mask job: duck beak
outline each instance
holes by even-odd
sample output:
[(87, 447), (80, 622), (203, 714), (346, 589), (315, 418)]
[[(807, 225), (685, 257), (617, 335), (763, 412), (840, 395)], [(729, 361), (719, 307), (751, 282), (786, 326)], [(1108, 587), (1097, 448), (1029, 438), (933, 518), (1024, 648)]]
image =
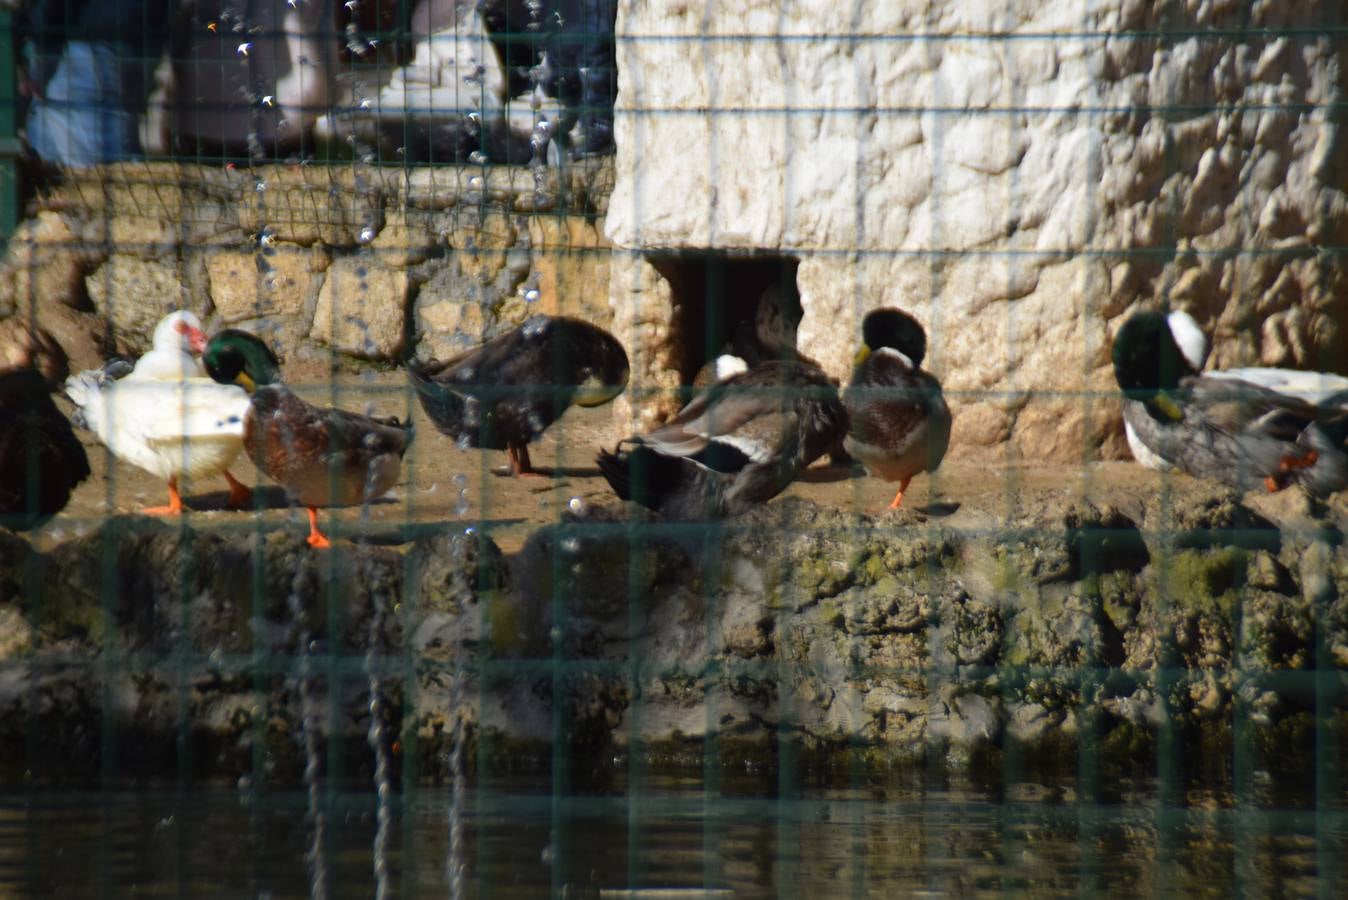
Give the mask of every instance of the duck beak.
[(239, 372), (235, 378), (235, 383), (244, 388), (247, 393), (251, 395), (256, 390), (256, 385), (253, 379), (244, 372)]
[(1152, 402), (1155, 406), (1159, 410), (1172, 421), (1179, 421), (1183, 419), (1184, 415), (1177, 402), (1166, 393), (1162, 391), (1157, 393)]
[(601, 378), (591, 375), (580, 384), (573, 395), (573, 402), (582, 407), (593, 407), (605, 404), (621, 393), (623, 389), (622, 385), (606, 385)]
[(863, 364), (869, 356), (871, 352), (870, 347), (863, 343), (854, 358), (854, 366), (859, 366)]

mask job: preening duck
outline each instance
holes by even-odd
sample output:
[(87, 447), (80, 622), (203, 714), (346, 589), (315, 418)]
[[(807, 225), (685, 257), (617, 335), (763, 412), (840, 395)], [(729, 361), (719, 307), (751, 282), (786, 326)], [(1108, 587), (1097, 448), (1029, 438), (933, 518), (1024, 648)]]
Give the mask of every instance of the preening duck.
[(309, 544), (320, 549), (331, 545), (317, 525), (317, 506), (362, 504), (383, 495), (395, 484), (401, 472), (401, 461), (412, 438), (412, 429), (395, 418), (376, 418), (332, 408), (318, 408), (306, 402), (281, 382), (279, 363), (269, 348), (253, 334), (229, 328), (212, 337), (203, 357), (207, 371), (218, 382), (242, 387), (250, 400), (242, 418), (242, 443), (256, 467), (283, 486), (307, 511), (310, 525)]
[(69, 422), (52, 400), (46, 378), (33, 368), (0, 371), (0, 525), (16, 530), (27, 530), (39, 526), (65, 507), (75, 487), (90, 475), (90, 467), (83, 446), (73, 432)]
[(601, 471), (617, 495), (676, 519), (713, 519), (738, 514), (777, 495), (795, 478), (799, 471), (835, 445), (848, 424), (835, 384), (816, 365), (794, 360), (766, 361), (716, 384), (701, 392), (667, 424), (645, 435), (625, 439), (614, 452), (601, 451), (596, 460)]
[(155, 329), (153, 349), (139, 359), (126, 377), (115, 378), (116, 366), (79, 373), (66, 380), (66, 393), (77, 407), (76, 423), (93, 431), (115, 456), (167, 480), (169, 504), (142, 510), (146, 514), (177, 515), (184, 509), (177, 484), (180, 477), (195, 479), (221, 472), (229, 483), (231, 506), (247, 504), (251, 492), (227, 470), (242, 449), (242, 418), (249, 401), (244, 391), (220, 385), (208, 378), (194, 354), (205, 347), (206, 337), (195, 314), (181, 310), (165, 317)]
[(534, 474), (527, 447), (574, 403), (588, 408), (612, 401), (625, 388), (629, 373), (628, 359), (621, 345), (606, 331), (577, 319), (539, 315), (479, 348), (448, 361), (408, 366), (408, 377), (426, 413), (439, 430), (461, 446), (505, 450), (512, 475)]
[(1116, 379), (1124, 394), (1124, 416), (1136, 454), (1156, 468), (1169, 467), (1245, 490), (1262, 484), (1272, 491), (1296, 482), (1319, 494), (1340, 489), (1348, 469), (1337, 435), (1343, 413), (1330, 405), (1318, 406), (1247, 381), (1200, 374), (1201, 350), (1183, 320), (1154, 312), (1134, 314), (1117, 333), (1111, 350)]
[(914, 475), (937, 470), (949, 445), (952, 419), (938, 380), (920, 368), (926, 353), (926, 335), (921, 325), (907, 313), (887, 307), (871, 311), (863, 321), (863, 344), (857, 355), (850, 382), (843, 395), (850, 423), (844, 446), (848, 453), (860, 460), (870, 474), (890, 482), (899, 481), (899, 489), (888, 508), (898, 508)]
[[(1196, 321), (1187, 312), (1176, 310), (1165, 316), (1166, 324), (1176, 345), (1190, 369), (1208, 379), (1229, 380), (1251, 384), (1311, 404), (1337, 408), (1348, 407), (1348, 378), (1337, 374), (1268, 367), (1243, 367), (1226, 370), (1203, 371), (1207, 353), (1207, 340)], [(1125, 403), (1124, 412), (1126, 438), (1134, 458), (1147, 467), (1163, 471), (1174, 469), (1173, 465), (1152, 451), (1138, 437), (1132, 420), (1142, 411), (1138, 405)]]

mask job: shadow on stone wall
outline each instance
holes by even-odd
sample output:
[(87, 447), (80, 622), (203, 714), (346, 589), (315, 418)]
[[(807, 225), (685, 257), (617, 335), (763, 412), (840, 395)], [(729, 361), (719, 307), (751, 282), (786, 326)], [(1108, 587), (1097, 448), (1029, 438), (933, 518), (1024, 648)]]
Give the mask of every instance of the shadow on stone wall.
[(481, 532), (430, 525), (399, 547), (359, 545), (349, 553), (317, 553), (281, 531), (196, 530), (133, 517), (111, 518), (96, 532), (42, 555), (22, 539), (0, 532), (0, 743), (7, 766), (41, 782), (107, 773), (225, 775), (261, 772), (278, 782), (299, 781), (301, 673), (319, 702), (318, 728), (351, 773), (368, 771), (369, 674), (381, 678), (387, 733), (399, 742), (399, 763), (420, 775), (442, 776), (448, 736), (459, 722), (468, 727), (470, 756), (489, 766), (557, 759), (599, 769), (628, 751), (655, 761), (694, 762), (709, 753), (740, 766), (794, 748), (825, 767), (848, 761), (883, 767), (933, 759), (964, 765), (1013, 757), (1042, 768), (1076, 772), (1080, 765), (1118, 765), (1145, 772), (1243, 757), (1259, 769), (1295, 771), (1348, 725), (1343, 676), (1348, 663), (1348, 557), (1335, 524), (1280, 529), (1219, 492), (1177, 511), (1154, 499), (1140, 518), (1077, 500), (988, 529), (950, 529), (920, 512), (874, 520), (792, 498), (715, 527), (630, 521), (602, 508), (539, 530), (510, 558)]

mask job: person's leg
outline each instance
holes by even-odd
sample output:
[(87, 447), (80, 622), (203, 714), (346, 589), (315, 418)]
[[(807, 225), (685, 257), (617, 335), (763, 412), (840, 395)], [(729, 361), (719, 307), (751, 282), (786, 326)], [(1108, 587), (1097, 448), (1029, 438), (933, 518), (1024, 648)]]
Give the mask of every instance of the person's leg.
[(137, 156), (139, 152), (134, 115), (125, 108), (122, 92), (121, 63), (114, 48), (109, 44), (74, 41), (67, 43), (56, 71), (44, 89), (42, 97), (35, 99), (30, 108), (27, 121), (27, 136), (30, 147), (44, 160), (71, 166), (85, 166)]

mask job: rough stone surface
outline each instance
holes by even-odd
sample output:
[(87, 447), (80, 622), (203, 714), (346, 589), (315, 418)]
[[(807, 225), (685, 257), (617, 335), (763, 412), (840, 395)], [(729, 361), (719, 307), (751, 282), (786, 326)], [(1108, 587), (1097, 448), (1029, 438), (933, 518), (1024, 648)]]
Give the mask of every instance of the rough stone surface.
[(528, 296), (527, 284), (533, 263), (529, 233), (514, 216), (502, 214), (483, 217), (466, 210), (449, 217), (444, 224), (446, 242), (452, 250), (419, 290), (414, 311), (416, 329), (421, 338), (416, 352), (420, 358), (450, 358), (495, 337), (523, 322), (535, 310), (538, 296)]
[[(286, 377), (323, 378), (336, 367), (349, 369), (397, 358), (410, 338), (420, 356), (451, 356), (517, 325), (538, 309), (580, 316), (608, 326), (608, 245), (598, 218), (613, 179), (611, 159), (573, 164), (566, 171), (474, 166), (394, 171), (366, 167), (271, 166), (247, 169), (155, 163), (120, 164), (75, 171), (45, 187), (35, 200), (36, 212), (17, 231), (0, 276), (0, 320), (36, 308), (39, 321), (56, 316), (55, 305), (87, 308), (95, 276), (103, 282), (100, 310), (123, 304), (111, 329), (122, 352), (138, 352), (168, 299), (204, 314), (207, 327), (234, 326), (257, 332), (279, 353)], [(70, 355), (100, 365), (99, 355), (67, 350)], [(95, 316), (94, 333), (105, 328)]]
[(648, 431), (679, 408), (678, 389), (682, 380), (678, 367), (679, 310), (676, 306), (670, 283), (637, 252), (616, 251), (612, 254), (610, 275), (613, 334), (628, 351), (630, 370), (628, 388), (615, 401), (615, 416), (633, 423), (632, 433)]
[[(96, 313), (78, 311), (58, 302), (49, 302), (30, 310), (23, 310), (0, 322), (0, 358), (9, 363), (16, 363), (31, 355), (32, 348), (39, 350), (38, 357), (48, 357), (39, 361), (39, 366), (45, 373), (63, 368), (76, 371), (100, 367), (104, 358), (104, 322)], [(36, 349), (31, 335), (35, 332), (39, 335)], [(56, 346), (46, 346), (43, 337), (50, 339)]]
[(368, 246), (385, 266), (406, 267), (420, 263), (433, 255), (441, 246), (434, 217), (424, 211), (402, 208), (388, 212), (383, 226)]
[(176, 309), (189, 309), (203, 318), (208, 311), (206, 298), (192, 295), (186, 288), (182, 268), (173, 261), (149, 260), (127, 255), (114, 255), (86, 278), (87, 291), (98, 314), (111, 325), (118, 346), (133, 354), (143, 353), (150, 348), (154, 329), (162, 317)]
[(237, 201), (234, 205), (238, 228), (251, 235), (270, 235), (276, 239), (306, 246), (319, 242), (339, 246), (369, 242), (382, 226), (382, 183), (375, 173), (368, 173), (341, 166), (308, 166), (289, 171), (276, 165), (238, 173)]
[[(1143, 305), (1187, 308), (1214, 337), (1213, 362), (1342, 369), (1348, 355), (1343, 258), (1322, 248), (1339, 245), (1348, 225), (1343, 125), (1331, 110), (1344, 99), (1344, 49), (1324, 29), (1343, 15), (1331, 4), (1106, 3), (890, 3), (854, 8), (826, 2), (797, 3), (785, 19), (768, 0), (703, 7), (661, 0), (624, 6), (619, 13), (616, 183), (605, 228), (616, 245), (634, 250), (711, 249), (781, 253), (799, 257), (800, 348), (845, 378), (864, 312), (882, 304), (906, 307), (928, 326), (931, 367), (956, 395), (953, 453), (979, 453), (1003, 443), (1013, 456), (1069, 460), (1121, 451), (1113, 404), (1090, 401), (1082, 392), (1113, 392), (1107, 345), (1121, 318)], [(634, 374), (664, 352), (658, 333), (633, 349)], [(649, 299), (627, 279), (613, 279), (614, 309)]]
[[(326, 673), (328, 653), (387, 660), (381, 688), (388, 732), (418, 743), (402, 764), (438, 773), (449, 734), (458, 726), (499, 752), (551, 754), (560, 735), (574, 754), (639, 747), (650, 753), (696, 754), (712, 736), (723, 759), (754, 759), (789, 740), (825, 757), (885, 764), (942, 757), (961, 763), (1012, 750), (1076, 772), (1083, 739), (1101, 764), (1156, 759), (1160, 725), (1183, 752), (1229, 758), (1238, 724), (1255, 766), (1276, 766), (1306, 750), (1308, 716), (1329, 717), (1322, 729), (1348, 725), (1348, 704), (1334, 696), (1322, 710), (1302, 673), (1348, 668), (1348, 551), (1333, 540), (1345, 510), (1291, 511), (1282, 528), (1224, 492), (1199, 490), (1184, 508), (1137, 503), (1132, 515), (1077, 498), (1026, 507), (1002, 524), (962, 531), (907, 509), (878, 519), (790, 497), (705, 532), (629, 519), (599, 506), (536, 531), (508, 558), (487, 538), (461, 529), (433, 530), (399, 550), (356, 545), (341, 553), (314, 553), (290, 526), (248, 533), (201, 531), (137, 517), (117, 518), (44, 554), (0, 531), (0, 664), (0, 742), (6, 760), (22, 759), (41, 780), (97, 771), (102, 717), (116, 716), (116, 741), (171, 750), (185, 725), (209, 773), (250, 772), (257, 750), (275, 755), (274, 778), (298, 781), (299, 696), (333, 702), (320, 734), (361, 755), (370, 707), (364, 675), (332, 685), (319, 673), (304, 684), (301, 647), (311, 648), (310, 672)], [(156, 758), (124, 754), (121, 759), (152, 767)]]
[(382, 266), (370, 257), (361, 255), (337, 259), (328, 270), (326, 278), (320, 291), (310, 334), (313, 340), (327, 344), (339, 351), (367, 359), (391, 359), (397, 356), (403, 345), (410, 281), (407, 271)]
[(325, 254), (284, 243), (276, 243), (254, 250), (214, 250), (206, 258), (206, 269), (211, 299), (222, 322), (232, 324), (262, 317), (297, 318), (303, 316), (319, 281), (318, 275), (327, 267), (328, 258)]
[(23, 222), (9, 239), (4, 260), (0, 265), (0, 318), (38, 304), (60, 303), (75, 309), (88, 307), (84, 277), (93, 266), (102, 261), (102, 247), (89, 245), (65, 217), (54, 211), (42, 210), (33, 218)]

